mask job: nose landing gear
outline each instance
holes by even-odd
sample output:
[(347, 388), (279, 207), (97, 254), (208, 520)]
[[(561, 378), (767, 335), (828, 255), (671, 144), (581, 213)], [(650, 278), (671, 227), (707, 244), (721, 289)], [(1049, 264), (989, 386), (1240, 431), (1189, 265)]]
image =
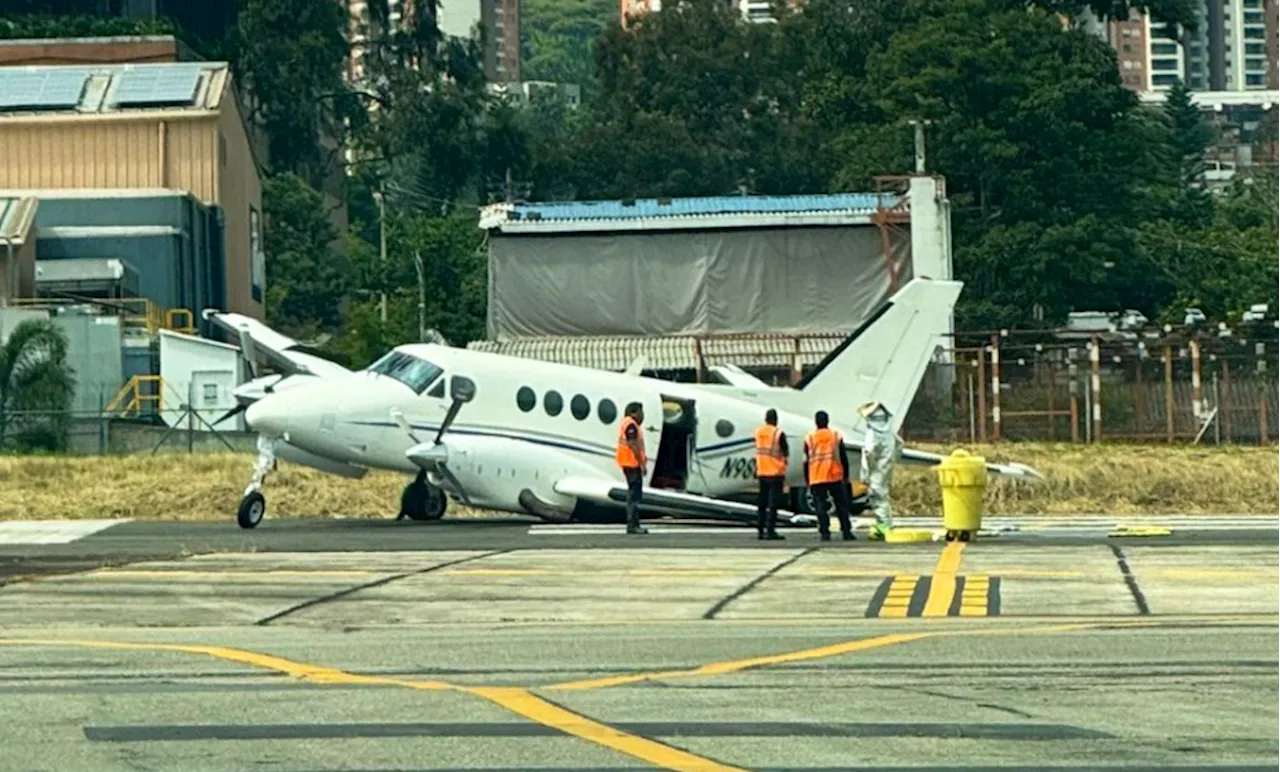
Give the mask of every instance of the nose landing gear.
[(246, 529), (255, 528), (263, 519), (266, 509), (265, 497), (261, 491), (266, 475), (275, 468), (275, 449), (274, 442), (260, 435), (257, 443), (259, 454), (255, 463), (255, 468), (253, 476), (238, 507), (237, 520), (240, 527)]
[(405, 487), (402, 494), (398, 519), (408, 518), (417, 521), (428, 521), (439, 520), (444, 516), (447, 506), (447, 497), (441, 489), (427, 482), (425, 472), (419, 472), (416, 478)]

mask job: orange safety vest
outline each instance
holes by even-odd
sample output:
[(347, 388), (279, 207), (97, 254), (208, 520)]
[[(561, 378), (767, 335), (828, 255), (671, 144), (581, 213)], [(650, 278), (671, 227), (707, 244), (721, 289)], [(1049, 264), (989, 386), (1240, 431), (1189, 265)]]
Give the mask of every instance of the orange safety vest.
[(755, 433), (756, 477), (778, 477), (785, 476), (787, 464), (785, 458), (782, 454), (779, 440), (782, 434), (779, 428), (765, 423)]
[[(623, 468), (645, 468), (647, 460), (645, 454), (643, 430), (638, 421), (630, 416), (625, 416), (620, 426), (615, 457), (617, 464)], [(628, 442), (626, 435), (629, 426), (636, 426), (636, 443), (639, 447), (640, 453), (638, 458)]]
[(808, 450), (809, 460), (809, 485), (842, 482), (844, 471), (838, 456), (841, 439), (839, 433), (829, 428), (812, 430), (805, 438), (805, 445)]

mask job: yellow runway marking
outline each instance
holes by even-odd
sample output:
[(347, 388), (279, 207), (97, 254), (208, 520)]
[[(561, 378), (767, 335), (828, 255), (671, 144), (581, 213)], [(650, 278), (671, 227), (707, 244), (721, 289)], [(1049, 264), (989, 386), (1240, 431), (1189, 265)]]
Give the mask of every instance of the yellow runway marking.
[(664, 744), (650, 739), (628, 734), (546, 701), (524, 689), (497, 687), (472, 687), (465, 690), (535, 722), (650, 763), (661, 768), (686, 772), (746, 772), (742, 768), (725, 765)]
[(398, 686), (423, 690), (448, 690), (454, 688), (451, 684), (435, 681), (423, 681), (359, 675), (333, 668), (302, 663), (271, 655), (233, 648), (193, 644), (174, 644), (52, 639), (0, 639), (0, 645), (19, 646), (64, 646), (135, 651), (171, 652), (204, 655), (227, 661), (250, 665), (282, 673), (300, 679), (322, 684), (353, 684)]
[(930, 592), (920, 616), (925, 617), (936, 617), (947, 616), (955, 594), (957, 576), (966, 542), (954, 541), (947, 544), (940, 556), (931, 580)]
[(871, 638), (854, 640), (828, 646), (773, 655), (705, 664), (696, 668), (616, 676), (555, 684), (544, 688), (555, 690), (586, 690), (631, 684), (656, 679), (720, 675), (766, 666), (824, 658), (908, 642), (930, 637), (933, 633), (907, 633), (878, 636)]
[(920, 577), (912, 575), (900, 575), (895, 577), (880, 608), (878, 616), (892, 618), (905, 618), (908, 614), (910, 604)]
[(237, 578), (279, 578), (290, 577), (313, 578), (361, 578), (395, 573), (364, 570), (283, 570), (243, 571), (198, 570), (184, 569), (130, 570), (102, 569), (79, 575), (71, 575), (52, 578), (61, 579), (86, 579), (145, 578), (165, 579), (182, 578), (209, 578), (214, 579)]
[(447, 575), (467, 575), (490, 576), (521, 576), (544, 575), (552, 572), (542, 569), (493, 569), (471, 568), (459, 568), (457, 569), (445, 569), (435, 572), (436, 576)]

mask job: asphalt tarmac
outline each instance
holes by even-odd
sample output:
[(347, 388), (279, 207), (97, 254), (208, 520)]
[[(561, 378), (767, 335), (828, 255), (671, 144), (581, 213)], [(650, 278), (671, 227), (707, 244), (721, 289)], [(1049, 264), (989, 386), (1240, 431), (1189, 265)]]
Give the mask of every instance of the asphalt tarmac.
[(1170, 523), (1078, 518), (992, 521), (1004, 531), (964, 544), (819, 543), (812, 531), (793, 530), (785, 542), (757, 542), (752, 531), (671, 523), (630, 538), (619, 527), (534, 526), (527, 520), (408, 522), (357, 520), (270, 520), (248, 533), (229, 523), (0, 524), (0, 705), (0, 770), (618, 770), (1072, 770), (1076, 769), (1269, 770), (1277, 768), (1279, 575), (1275, 519), (1182, 518)]

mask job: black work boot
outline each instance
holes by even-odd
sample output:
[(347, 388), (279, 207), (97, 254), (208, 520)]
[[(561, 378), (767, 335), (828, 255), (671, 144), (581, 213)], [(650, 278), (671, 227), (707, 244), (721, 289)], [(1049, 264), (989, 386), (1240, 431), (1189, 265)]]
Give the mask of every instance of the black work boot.
[(820, 540), (826, 542), (831, 541), (831, 536), (830, 532), (820, 532)]
[(785, 540), (785, 537), (779, 534), (775, 531), (770, 531), (761, 538), (768, 540)]

